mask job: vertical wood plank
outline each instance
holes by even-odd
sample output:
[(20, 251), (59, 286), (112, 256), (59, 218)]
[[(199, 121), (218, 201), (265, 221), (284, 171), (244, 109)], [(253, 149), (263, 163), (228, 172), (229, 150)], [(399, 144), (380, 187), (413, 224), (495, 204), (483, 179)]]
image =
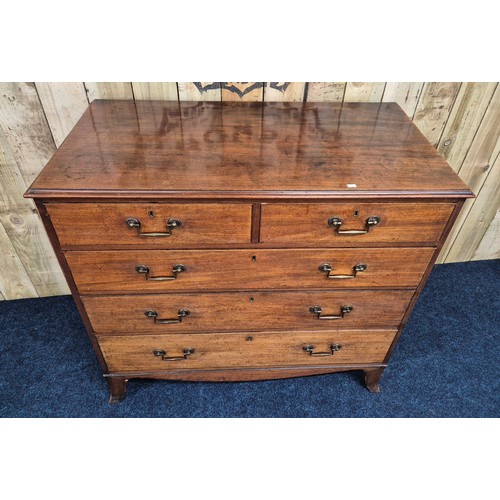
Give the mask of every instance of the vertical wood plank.
[(178, 100), (177, 84), (174, 82), (132, 82), (132, 86), (135, 100)]
[(461, 83), (446, 83), (438, 82), (430, 83), (426, 82), (424, 86), (419, 101), (417, 105), (413, 120), (415, 124), (427, 139), (436, 147), (438, 144), (452, 107), (460, 87)]
[(85, 82), (85, 87), (87, 92), (89, 103), (96, 99), (124, 99), (126, 100), (133, 99), (133, 95), (131, 83), (127, 82)]
[[(126, 83), (111, 83), (70, 83), (0, 83), (0, 300), (68, 293), (66, 283), (32, 202), (21, 198), (24, 190), (50, 158), (87, 106), (87, 98), (136, 99), (177, 100), (177, 87), (174, 83), (144, 82)], [(500, 204), (500, 159), (500, 87), (495, 83), (418, 83), (390, 83), (366, 83), (314, 82), (308, 84), (307, 101), (342, 101), (345, 92), (347, 101), (396, 101), (419, 127), (478, 196), (475, 200), (468, 200), (442, 252), (441, 262), (499, 258)], [(304, 83), (290, 82), (284, 92), (268, 87), (255, 89), (241, 98), (236, 92), (224, 91), (225, 100), (301, 101), (304, 94)], [(180, 82), (178, 87), (180, 100), (222, 100), (221, 86), (209, 89), (211, 82), (202, 82), (201, 90), (192, 82)], [(248, 84), (237, 82), (242, 93)]]
[(500, 210), (498, 210), (494, 218), (490, 224), (477, 248), (472, 256), (471, 260), (481, 260), (500, 259)]
[(225, 82), (225, 85), (222, 89), (222, 101), (263, 101), (264, 90), (262, 86), (257, 87), (252, 89), (254, 84), (263, 83), (261, 82)]
[(401, 107), (408, 117), (413, 118), (416, 108), (424, 83), (422, 82), (387, 82), (382, 100), (384, 102), (396, 102)]
[(48, 296), (69, 294), (70, 292), (63, 274), (50, 243), (40, 218), (37, 212), (18, 213), (15, 218), (10, 217), (11, 225), (6, 227), (4, 219), (1, 219), (6, 231), (39, 296)]
[(0, 203), (0, 292), (4, 298), (9, 300), (23, 298), (37, 297), (38, 294), (3, 226), (2, 220), (15, 215), (9, 210), (13, 199), (16, 203), (15, 195), (18, 191), (17, 186), (24, 186), (23, 180), (20, 174), (14, 176), (11, 169), (12, 157), (6, 149), (6, 142), (2, 131), (0, 131), (0, 186), (1, 190)]
[[(280, 82), (275, 86), (271, 86), (272, 82), (268, 82), (264, 88), (264, 100), (275, 102), (279, 101), (290, 102), (302, 102), (304, 99), (304, 93), (306, 84), (303, 82)], [(283, 90), (279, 89), (283, 86)]]
[(458, 262), (471, 260), (483, 237), (490, 224), (494, 218), (500, 204), (500, 154), (494, 163), (482, 188), (475, 200), (467, 200), (472, 203), (465, 219), (446, 257), (445, 262)]
[(0, 292), (5, 299), (10, 300), (24, 298), (31, 298), (38, 297), (38, 294), (34, 287), (7, 234), (0, 220)]
[(33, 290), (36, 290), (35, 296), (55, 295), (69, 292), (66, 283), (40, 219), (31, 200), (26, 200), (22, 197), (26, 189), (26, 185), (16, 163), (14, 156), (10, 150), (4, 133), (0, 130), (0, 184), (1, 188), (0, 207), (0, 223), (7, 238), (3, 237), (0, 242), (1, 253), (12, 261), (17, 279), (10, 277), (14, 284), (14, 288), (3, 287), (6, 297), (32, 296)]
[(34, 83), (2, 83), (0, 85), (0, 127), (4, 133), (8, 146), (27, 185), (31, 183), (55, 152), (55, 145), (40, 103)]
[(80, 118), (88, 106), (88, 102), (84, 85), (80, 82), (66, 82), (62, 83), (54, 82), (39, 82), (35, 84), (42, 106), (53, 136), (56, 146), (59, 147)]
[(35, 206), (30, 200), (24, 199), (23, 195), (26, 189), (26, 184), (20, 172), (5, 135), (1, 129), (0, 132), (0, 187), (1, 191), (0, 202), (0, 214), (4, 215), (21, 210), (21, 211), (27, 207), (31, 210)]
[(468, 185), (473, 192), (477, 193), (483, 184), (486, 177), (489, 173), (489, 169), (497, 157), (500, 152), (500, 85), (495, 92), (467, 154), (458, 172), (460, 176)]
[(221, 101), (221, 91), (220, 86), (216, 86), (217, 82), (196, 82), (198, 85), (193, 82), (177, 82), (178, 87), (179, 99), (181, 101)]
[(345, 82), (310, 82), (308, 84), (306, 100), (310, 102), (343, 102), (346, 84)]
[(348, 82), (346, 86), (344, 98), (344, 102), (380, 102), (384, 92), (385, 82)]
[(15, 275), (8, 278), (13, 284), (5, 287), (2, 293), (5, 297), (37, 296), (52, 295), (67, 291), (64, 279), (37, 213), (33, 211), (33, 203), (23, 198), (26, 185), (32, 181), (50, 158), (56, 149), (34, 84), (30, 83), (0, 83), (0, 187), (1, 191), (0, 220), (4, 234), (0, 246), (5, 259), (10, 255), (11, 269), (3, 272), (15, 270)]
[(473, 139), (478, 129), (498, 83), (463, 83), (458, 94), (450, 114), (437, 149), (448, 162), (456, 172), (458, 172), (471, 145)]
[[(499, 135), (500, 111), (500, 86), (498, 86), (494, 94), (459, 172), (460, 177), (467, 183), (471, 190), (479, 196), (485, 182), (487, 178), (493, 179), (490, 175), (491, 167), (500, 154), (500, 139)], [(447, 257), (454, 245), (457, 237), (472, 208), (478, 200), (467, 200), (442, 250), (439, 258), (441, 262), (448, 262)]]

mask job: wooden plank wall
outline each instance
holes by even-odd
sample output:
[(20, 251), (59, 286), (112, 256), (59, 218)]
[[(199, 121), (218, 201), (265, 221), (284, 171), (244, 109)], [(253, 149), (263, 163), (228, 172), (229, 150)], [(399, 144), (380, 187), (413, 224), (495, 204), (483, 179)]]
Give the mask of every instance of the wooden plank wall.
[(268, 101), (397, 102), (444, 158), (478, 196), (473, 200), (468, 200), (440, 255), (439, 262), (451, 262), (500, 258), (500, 86), (496, 83), (418, 82), (115, 82), (36, 83), (23, 82), (19, 83), (0, 83), (0, 300), (66, 294), (68, 289), (33, 203), (22, 196), (27, 187), (67, 136), (90, 102), (95, 99), (229, 100)]

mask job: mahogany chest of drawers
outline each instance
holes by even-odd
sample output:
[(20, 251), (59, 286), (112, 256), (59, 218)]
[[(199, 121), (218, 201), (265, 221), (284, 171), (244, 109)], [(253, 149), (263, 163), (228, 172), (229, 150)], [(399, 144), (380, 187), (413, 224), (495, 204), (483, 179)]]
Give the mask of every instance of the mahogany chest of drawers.
[(94, 101), (25, 195), (35, 200), (107, 379), (112, 402), (124, 398), (127, 380), (140, 377), (183, 380), (232, 381), (291, 377), (363, 369), (368, 390), (379, 391), (378, 382), (441, 247), (469, 191), (396, 104), (268, 103), (230, 103), (137, 101)]

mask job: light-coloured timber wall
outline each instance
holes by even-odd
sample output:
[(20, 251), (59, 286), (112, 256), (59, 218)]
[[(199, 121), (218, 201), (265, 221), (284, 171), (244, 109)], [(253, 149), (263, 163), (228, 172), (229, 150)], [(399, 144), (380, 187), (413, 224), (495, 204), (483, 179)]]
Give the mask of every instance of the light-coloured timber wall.
[(441, 253), (439, 263), (500, 258), (500, 86), (496, 83), (438, 83), (426, 82), (398, 83), (387, 82), (369, 83), (222, 82), (118, 83), (35, 83), (18, 83), (0, 83), (0, 300), (64, 294), (69, 292), (33, 202), (22, 197), (24, 192), (63, 141), (91, 101), (95, 99), (225, 100), (280, 101), (344, 101), (397, 102), (427, 138), (478, 197), (468, 200)]

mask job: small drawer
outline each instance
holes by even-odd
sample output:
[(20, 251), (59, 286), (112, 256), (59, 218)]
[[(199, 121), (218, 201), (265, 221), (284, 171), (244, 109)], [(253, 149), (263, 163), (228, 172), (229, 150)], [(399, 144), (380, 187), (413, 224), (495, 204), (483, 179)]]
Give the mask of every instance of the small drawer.
[(455, 205), (451, 203), (386, 203), (273, 204), (262, 204), (260, 239), (261, 243), (278, 245), (311, 247), (318, 246), (360, 246), (368, 244), (394, 244), (394, 243), (435, 245), (440, 237)]
[(84, 246), (103, 246), (119, 248), (138, 247), (181, 248), (212, 246), (226, 246), (230, 244), (250, 243), (251, 237), (251, 219), (252, 207), (248, 204), (211, 204), (207, 203), (193, 204), (145, 203), (58, 203), (46, 205), (61, 245), (64, 249)]
[(146, 250), (100, 251), (66, 251), (66, 257), (80, 294), (105, 293), (147, 293), (208, 290), (295, 289), (300, 288), (335, 289), (381, 287), (417, 287), (434, 252), (434, 248), (356, 248), (338, 249), (326, 249), (207, 250)]
[(95, 333), (99, 334), (116, 333), (185, 333), (218, 331), (299, 330), (308, 329), (329, 330), (334, 325), (339, 328), (390, 328), (398, 326), (414, 293), (413, 290), (375, 291), (346, 291), (256, 292), (239, 292), (192, 294), (187, 293), (152, 295), (99, 296), (84, 296), (82, 299)]
[(201, 369), (303, 366), (344, 365), (364, 365), (372, 363), (382, 363), (395, 335), (396, 330), (381, 330), (349, 331), (338, 330), (329, 332), (254, 333), (208, 334), (159, 335), (101, 336), (97, 338), (110, 372), (159, 371)]

